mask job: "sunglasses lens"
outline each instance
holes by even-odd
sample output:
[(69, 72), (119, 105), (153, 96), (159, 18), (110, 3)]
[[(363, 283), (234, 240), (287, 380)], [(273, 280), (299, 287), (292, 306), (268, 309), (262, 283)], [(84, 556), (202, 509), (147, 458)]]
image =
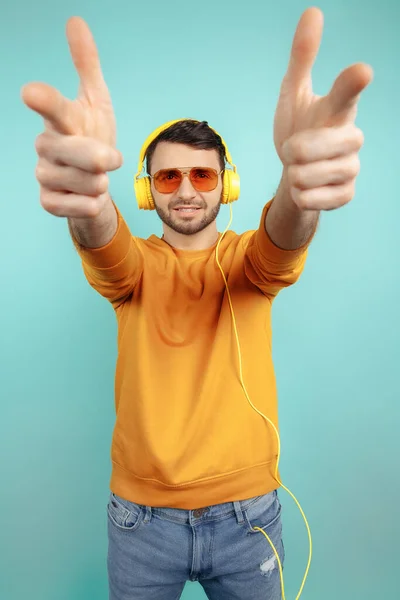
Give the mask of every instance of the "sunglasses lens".
[(197, 167), (191, 169), (190, 175), (190, 179), (193, 186), (196, 190), (205, 192), (214, 190), (216, 188), (218, 181), (218, 173), (214, 169), (205, 167), (201, 168)]
[(177, 169), (162, 169), (155, 174), (154, 179), (154, 183), (156, 190), (162, 193), (171, 193), (175, 191), (180, 185), (182, 180), (182, 176), (181, 172)]
[[(191, 183), (196, 190), (202, 192), (206, 192), (214, 190), (216, 188), (218, 181), (218, 174), (216, 170), (206, 167), (193, 167), (190, 171), (190, 179)], [(161, 193), (173, 193), (180, 187), (183, 176), (179, 169), (162, 169), (154, 175), (154, 184), (157, 191)]]

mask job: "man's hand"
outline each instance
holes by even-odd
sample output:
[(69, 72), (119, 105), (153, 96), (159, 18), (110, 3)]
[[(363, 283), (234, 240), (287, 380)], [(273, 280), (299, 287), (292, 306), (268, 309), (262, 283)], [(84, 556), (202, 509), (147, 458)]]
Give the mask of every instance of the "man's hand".
[(36, 173), (40, 186), (40, 198), (43, 208), (50, 213), (59, 217), (82, 218), (93, 218), (99, 216), (109, 205), (111, 201), (108, 192), (108, 177), (105, 173), (119, 168), (122, 163), (122, 156), (116, 149), (116, 124), (110, 95), (102, 74), (98, 53), (93, 37), (87, 25), (81, 18), (73, 17), (67, 22), (67, 36), (72, 58), (80, 79), (79, 93), (77, 100), (71, 101), (62, 96), (58, 90), (42, 83), (31, 83), (22, 88), (22, 98), (25, 104), (44, 118), (45, 130), (36, 140), (36, 147), (39, 157)]
[(347, 204), (354, 196), (356, 178), (359, 171), (358, 153), (363, 143), (363, 134), (354, 124), (360, 94), (372, 80), (373, 74), (369, 66), (361, 63), (350, 66), (338, 76), (328, 95), (321, 97), (313, 94), (312, 87), (311, 70), (318, 53), (323, 27), (323, 14), (318, 8), (309, 8), (303, 14), (295, 32), (288, 69), (282, 83), (274, 121), (274, 144), (284, 167), (281, 185), (277, 195), (289, 195), (296, 207), (302, 210), (331, 210)]

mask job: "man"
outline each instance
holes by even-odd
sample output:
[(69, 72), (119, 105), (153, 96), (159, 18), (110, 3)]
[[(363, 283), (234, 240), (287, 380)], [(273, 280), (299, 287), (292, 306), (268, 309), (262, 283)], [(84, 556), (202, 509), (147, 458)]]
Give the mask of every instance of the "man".
[(308, 248), (317, 226), (320, 211), (338, 208), (353, 199), (363, 135), (354, 123), (359, 95), (372, 79), (371, 68), (359, 63), (341, 72), (327, 97), (315, 97), (311, 87), (311, 72), (322, 34), (322, 13), (313, 7), (303, 13), (296, 31), (288, 69), (283, 81), (274, 122), (274, 142), (284, 170), (275, 198), (264, 207), (258, 229), (238, 235), (229, 230), (222, 240), (215, 222), (224, 192), (226, 148), (221, 138), (206, 123), (186, 119), (163, 130), (146, 149), (151, 201), (163, 223), (163, 238), (152, 236), (146, 240), (133, 237), (109, 193), (107, 172), (120, 168), (123, 159), (116, 149), (115, 118), (93, 40), (85, 22), (75, 17), (68, 22), (67, 35), (81, 84), (78, 99), (72, 102), (45, 84), (30, 84), (23, 89), (23, 101), (45, 119), (45, 130), (35, 142), (39, 158), (36, 175), (41, 187), (41, 206), (53, 215), (66, 218), (88, 282), (113, 305), (118, 322), (118, 357), (115, 388), (117, 418), (113, 437), (111, 491), (108, 507), (109, 541), (108, 565), (111, 600), (177, 600), (187, 580), (198, 580), (211, 600), (278, 600), (282, 591), (279, 564), (284, 561), (277, 476), (278, 443), (273, 427), (250, 406), (248, 400), (277, 427), (277, 403), (270, 342), (271, 304), (281, 289), (296, 282), (303, 269)]

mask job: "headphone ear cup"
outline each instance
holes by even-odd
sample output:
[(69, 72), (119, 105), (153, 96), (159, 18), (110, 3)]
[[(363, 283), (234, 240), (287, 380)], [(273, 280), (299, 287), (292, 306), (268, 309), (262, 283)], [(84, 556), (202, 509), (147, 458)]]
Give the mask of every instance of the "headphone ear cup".
[(223, 177), (223, 183), (222, 204), (228, 204), (238, 200), (240, 193), (240, 177), (237, 172), (235, 172), (229, 169), (225, 169)]
[(152, 210), (155, 208), (151, 190), (150, 177), (143, 177), (134, 181), (134, 189), (136, 197), (137, 202), (139, 209), (148, 210)]

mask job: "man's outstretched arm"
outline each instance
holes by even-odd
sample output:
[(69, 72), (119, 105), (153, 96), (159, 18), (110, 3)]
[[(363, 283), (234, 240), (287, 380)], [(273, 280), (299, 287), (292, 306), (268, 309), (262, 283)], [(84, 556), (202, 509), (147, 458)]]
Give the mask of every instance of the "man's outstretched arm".
[(355, 125), (359, 96), (372, 80), (372, 68), (362, 63), (352, 65), (340, 73), (328, 94), (323, 97), (313, 94), (311, 74), (313, 64), (317, 56), (323, 29), (323, 14), (318, 8), (310, 8), (303, 13), (295, 33), (288, 68), (282, 83), (274, 121), (274, 144), (283, 165), (283, 175), (276, 195), (265, 220), (265, 228), (272, 241), (281, 249), (294, 250), (306, 244), (315, 232), (321, 210), (332, 210), (345, 205), (354, 197), (355, 181), (359, 171), (358, 153), (363, 143), (363, 134)]

